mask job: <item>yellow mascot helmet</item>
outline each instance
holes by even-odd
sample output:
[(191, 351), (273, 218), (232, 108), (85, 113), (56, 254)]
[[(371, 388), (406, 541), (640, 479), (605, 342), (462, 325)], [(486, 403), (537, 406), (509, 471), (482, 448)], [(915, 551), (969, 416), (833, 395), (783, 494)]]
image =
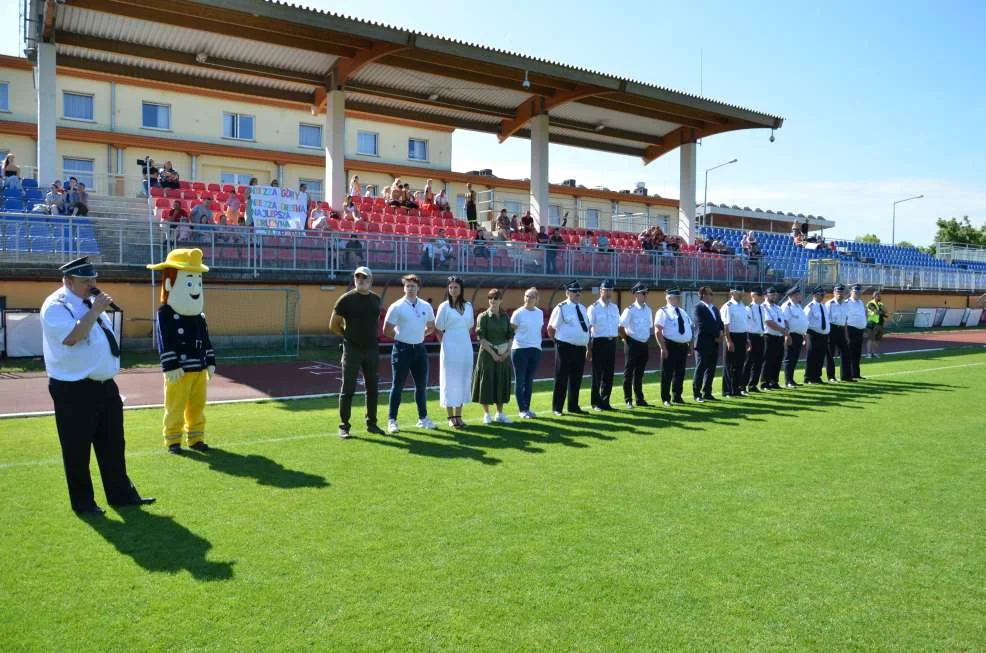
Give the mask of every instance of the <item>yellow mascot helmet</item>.
[(208, 272), (209, 268), (203, 264), (203, 252), (197, 248), (182, 248), (172, 250), (168, 255), (165, 261), (155, 264), (147, 264), (147, 268), (153, 270), (173, 269), (186, 272), (201, 273)]

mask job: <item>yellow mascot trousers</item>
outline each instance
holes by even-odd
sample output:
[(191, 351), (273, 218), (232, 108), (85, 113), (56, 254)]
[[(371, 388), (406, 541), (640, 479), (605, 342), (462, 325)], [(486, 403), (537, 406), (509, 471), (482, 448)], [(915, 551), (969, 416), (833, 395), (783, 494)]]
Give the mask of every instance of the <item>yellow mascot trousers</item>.
[(175, 383), (169, 384), (165, 378), (164, 385), (165, 408), (163, 420), (163, 433), (166, 446), (181, 443), (183, 431), (186, 435), (188, 447), (204, 440), (206, 391), (208, 378), (206, 370), (194, 372), (187, 372)]

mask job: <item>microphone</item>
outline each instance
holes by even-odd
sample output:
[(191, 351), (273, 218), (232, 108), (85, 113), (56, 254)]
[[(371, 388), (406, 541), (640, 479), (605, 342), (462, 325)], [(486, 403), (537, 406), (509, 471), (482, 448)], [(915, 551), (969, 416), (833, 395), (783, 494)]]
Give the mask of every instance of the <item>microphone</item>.
[[(90, 295), (94, 297), (102, 294), (98, 288), (94, 287), (90, 289)], [(114, 311), (118, 312), (122, 312), (118, 305), (113, 302), (110, 303), (110, 308)]]

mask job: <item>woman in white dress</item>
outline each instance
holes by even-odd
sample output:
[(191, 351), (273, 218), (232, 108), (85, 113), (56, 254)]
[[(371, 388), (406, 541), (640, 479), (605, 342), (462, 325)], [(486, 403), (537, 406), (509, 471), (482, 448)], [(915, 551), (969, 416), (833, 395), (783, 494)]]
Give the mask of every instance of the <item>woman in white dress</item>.
[(451, 276), (448, 281), (446, 300), (439, 307), (436, 315), (435, 326), (441, 340), (440, 367), (440, 405), (446, 408), (450, 427), (462, 429), (465, 425), (461, 417), (463, 404), (470, 400), (473, 368), (473, 351), (470, 332), (474, 324), (474, 314), (472, 305), (463, 299), (463, 282), (459, 277)]

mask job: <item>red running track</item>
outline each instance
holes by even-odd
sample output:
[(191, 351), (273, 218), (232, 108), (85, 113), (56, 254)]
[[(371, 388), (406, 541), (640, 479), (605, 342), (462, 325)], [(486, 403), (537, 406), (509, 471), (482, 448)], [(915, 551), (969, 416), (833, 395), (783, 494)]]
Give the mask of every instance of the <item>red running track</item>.
[[(209, 388), (209, 402), (245, 401), (276, 398), (295, 398), (337, 394), (341, 385), (341, 369), (337, 364), (315, 361), (294, 361), (258, 364), (221, 365)], [(52, 413), (52, 404), (47, 388), (47, 378), (43, 372), (18, 375), (0, 373), (0, 417)], [(885, 338), (881, 351), (886, 353), (986, 345), (986, 330), (898, 334)], [(163, 397), (163, 380), (161, 372), (155, 369), (124, 370), (116, 379), (128, 408), (162, 405)], [(544, 351), (536, 377), (540, 379), (553, 377), (554, 351)], [(384, 393), (390, 389), (390, 367), (388, 355), (380, 355), (380, 387)], [(438, 385), (437, 352), (430, 357), (429, 384)], [(652, 348), (648, 371), (659, 370), (659, 355)], [(623, 365), (622, 347), (618, 347), (616, 368), (619, 373)]]

